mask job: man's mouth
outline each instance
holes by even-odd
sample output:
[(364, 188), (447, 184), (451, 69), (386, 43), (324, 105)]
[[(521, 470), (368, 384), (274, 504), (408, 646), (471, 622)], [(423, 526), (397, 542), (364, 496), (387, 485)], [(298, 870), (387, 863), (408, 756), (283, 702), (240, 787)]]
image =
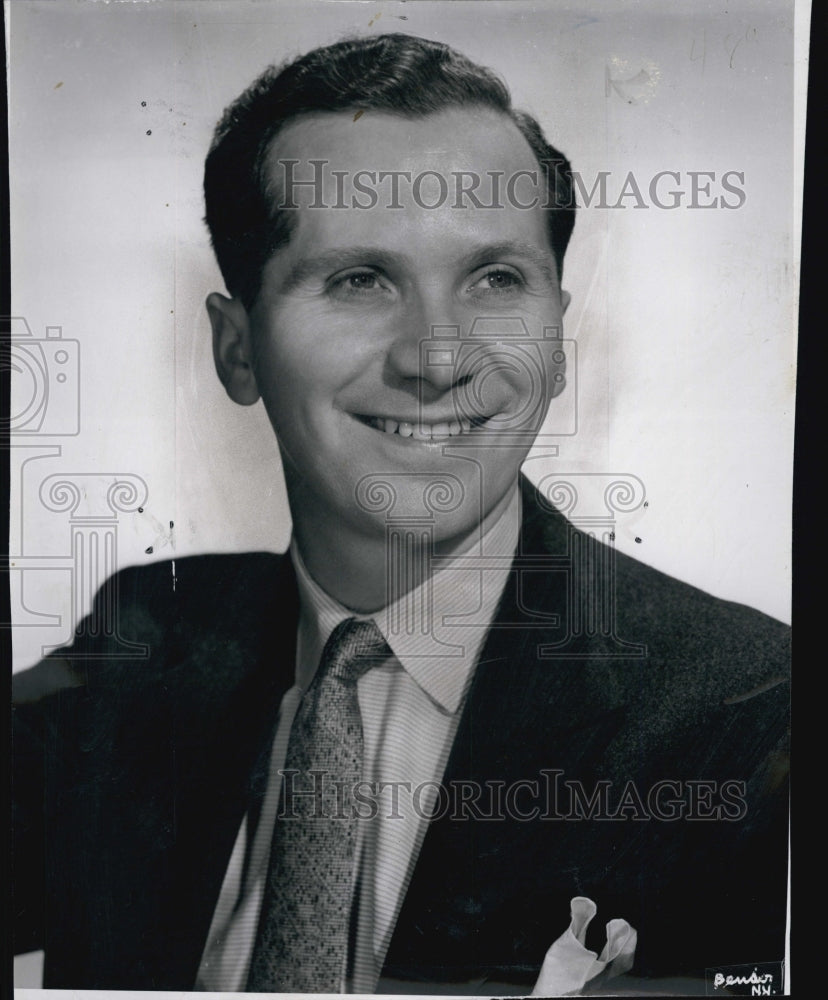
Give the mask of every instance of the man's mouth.
[(394, 419), (360, 414), (353, 414), (359, 421), (376, 430), (386, 434), (421, 440), (439, 440), (466, 435), (483, 426), (490, 420), (491, 416), (484, 416), (431, 423), (400, 421)]

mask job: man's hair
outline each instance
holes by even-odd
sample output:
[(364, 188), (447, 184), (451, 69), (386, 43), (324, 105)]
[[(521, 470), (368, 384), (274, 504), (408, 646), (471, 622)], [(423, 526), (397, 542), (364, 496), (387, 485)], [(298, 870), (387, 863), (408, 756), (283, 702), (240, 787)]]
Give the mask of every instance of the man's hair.
[(492, 71), (476, 64), (445, 44), (409, 35), (396, 33), (346, 40), (314, 50), (286, 65), (268, 67), (223, 113), (206, 160), (204, 182), (207, 223), (216, 257), (228, 290), (249, 308), (259, 294), (263, 267), (277, 249), (287, 244), (292, 231), (291, 212), (278, 208), (268, 178), (267, 155), (273, 139), (287, 122), (307, 113), (375, 110), (406, 117), (422, 117), (455, 107), (487, 107), (502, 113), (515, 123), (547, 174), (549, 189), (547, 203), (549, 239), (560, 277), (566, 248), (573, 228), (575, 211), (570, 166), (566, 158), (547, 142), (538, 123), (529, 115), (513, 108), (508, 88)]

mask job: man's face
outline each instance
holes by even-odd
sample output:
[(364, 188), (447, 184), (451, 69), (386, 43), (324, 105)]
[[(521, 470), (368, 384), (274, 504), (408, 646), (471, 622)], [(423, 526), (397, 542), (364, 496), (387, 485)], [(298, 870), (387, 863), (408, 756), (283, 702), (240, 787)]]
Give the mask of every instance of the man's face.
[[(297, 205), (291, 239), (264, 267), (260, 294), (248, 314), (253, 372), (281, 449), (294, 520), (311, 525), (325, 518), (362, 533), (384, 532), (386, 517), (433, 517), (436, 540), (458, 547), (505, 504), (551, 397), (563, 387), (562, 300), (543, 209), (518, 207), (546, 196), (545, 180), (527, 143), (507, 117), (484, 109), (455, 109), (415, 120), (371, 112), (306, 116), (289, 125), (276, 139), (268, 160), (274, 197), (290, 194)], [(483, 208), (455, 194), (460, 171), (480, 175), (479, 202), (492, 204), (491, 171), (500, 172), (499, 207)], [(284, 160), (294, 160), (294, 180), (313, 178), (311, 159), (326, 161), (321, 209), (317, 190), (302, 185), (286, 192)], [(393, 196), (389, 179), (374, 182), (363, 171), (407, 171)], [(521, 171), (536, 171), (537, 186), (524, 174), (506, 198), (505, 183)], [(434, 171), (448, 183), (449, 196), (441, 198), (441, 181), (425, 174), (419, 187), (412, 182), (426, 171)], [(371, 202), (366, 186), (380, 195), (372, 208), (354, 206)]]

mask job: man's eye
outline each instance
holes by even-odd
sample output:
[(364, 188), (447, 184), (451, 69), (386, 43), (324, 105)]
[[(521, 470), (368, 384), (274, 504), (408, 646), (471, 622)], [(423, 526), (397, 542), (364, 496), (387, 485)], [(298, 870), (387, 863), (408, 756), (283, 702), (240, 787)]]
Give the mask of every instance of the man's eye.
[(489, 270), (473, 284), (473, 290), (492, 291), (497, 292), (513, 290), (523, 285), (521, 277), (514, 271), (500, 268)]
[(330, 287), (335, 294), (343, 296), (356, 296), (368, 294), (374, 294), (383, 290), (379, 274), (373, 271), (354, 271), (334, 278)]
[(361, 273), (348, 276), (346, 280), (349, 286), (356, 290), (367, 290), (375, 288), (377, 284), (377, 278), (375, 274), (365, 273)]

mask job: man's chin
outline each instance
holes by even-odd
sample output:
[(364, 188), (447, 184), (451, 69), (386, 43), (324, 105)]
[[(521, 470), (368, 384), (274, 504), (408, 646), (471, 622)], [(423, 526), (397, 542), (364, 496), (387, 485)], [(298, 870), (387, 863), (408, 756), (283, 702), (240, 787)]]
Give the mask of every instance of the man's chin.
[(481, 519), (482, 511), (480, 484), (478, 480), (479, 469), (464, 463), (452, 462), (450, 467), (439, 468), (433, 467), (426, 471), (382, 471), (365, 473), (355, 482), (354, 494), (355, 510), (369, 516), (373, 522), (391, 526), (395, 524), (431, 524), (442, 534), (455, 531), (460, 524), (473, 524)]
[(356, 506), (361, 523), (372, 535), (383, 537), (389, 546), (395, 546), (398, 553), (429, 549), (437, 556), (457, 554), (473, 547), (506, 508), (518, 481), (518, 471), (496, 489), (484, 491), (481, 487), (480, 477), (483, 469), (464, 463), (451, 471), (423, 474), (409, 472), (365, 474), (355, 488)]

